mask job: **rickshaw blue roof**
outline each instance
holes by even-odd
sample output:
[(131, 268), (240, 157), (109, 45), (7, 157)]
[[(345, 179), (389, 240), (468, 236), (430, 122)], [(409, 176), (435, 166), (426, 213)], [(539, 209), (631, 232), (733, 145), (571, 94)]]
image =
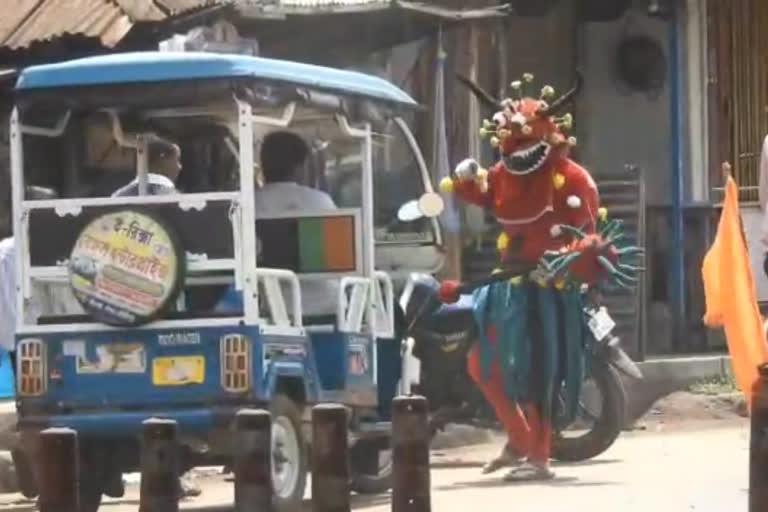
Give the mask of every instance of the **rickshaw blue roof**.
[(407, 93), (384, 79), (362, 73), (287, 61), (240, 55), (188, 52), (135, 52), (91, 57), (50, 64), (29, 67), (22, 72), (17, 81), (16, 89), (21, 91), (48, 88), (173, 81), (224, 78), (252, 78), (290, 83), (331, 90), (342, 93), (359, 95), (374, 99), (410, 105), (417, 104)]

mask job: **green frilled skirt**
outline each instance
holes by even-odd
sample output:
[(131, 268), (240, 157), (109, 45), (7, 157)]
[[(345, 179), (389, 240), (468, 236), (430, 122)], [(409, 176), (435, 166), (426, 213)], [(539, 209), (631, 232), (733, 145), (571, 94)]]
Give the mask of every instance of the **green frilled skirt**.
[[(550, 421), (570, 423), (575, 416), (585, 368), (585, 350), (588, 333), (581, 295), (578, 289), (557, 289), (553, 287), (543, 287), (533, 282), (521, 280), (518, 285), (508, 281), (491, 284), (475, 291), (474, 315), (480, 331), (480, 355), (483, 378), (488, 380), (493, 360), (499, 362), (506, 393), (511, 401), (534, 404), (539, 407), (542, 417)], [(563, 408), (555, 408), (557, 395), (563, 398)], [(495, 328), (496, 337), (488, 337), (489, 328)]]

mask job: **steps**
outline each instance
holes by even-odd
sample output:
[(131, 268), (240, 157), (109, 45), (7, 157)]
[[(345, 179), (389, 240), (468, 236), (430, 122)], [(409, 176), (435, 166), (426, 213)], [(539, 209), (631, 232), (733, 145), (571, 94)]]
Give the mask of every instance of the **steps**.
[[(643, 247), (646, 245), (645, 210), (646, 201), (644, 184), (638, 171), (628, 172), (627, 179), (612, 177), (595, 177), (600, 191), (601, 206), (607, 208), (609, 217), (623, 220), (624, 233), (629, 243)], [(646, 309), (646, 277), (642, 273), (639, 285), (632, 290), (615, 289), (607, 290), (604, 294), (604, 303), (617, 324), (615, 334), (619, 336), (622, 342), (622, 347), (635, 359), (642, 359), (644, 355), (644, 344)], [(644, 267), (644, 258), (639, 258), (640, 265)]]

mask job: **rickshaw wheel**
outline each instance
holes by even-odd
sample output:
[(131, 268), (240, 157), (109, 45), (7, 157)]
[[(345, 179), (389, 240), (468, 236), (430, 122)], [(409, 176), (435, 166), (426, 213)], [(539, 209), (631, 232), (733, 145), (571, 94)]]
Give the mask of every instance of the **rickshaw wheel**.
[(302, 436), (301, 423), (301, 413), (296, 403), (285, 395), (276, 395), (269, 406), (272, 417), (272, 479), (274, 494), (274, 507), (279, 512), (294, 512), (300, 509), (305, 491), (308, 466), (307, 447)]

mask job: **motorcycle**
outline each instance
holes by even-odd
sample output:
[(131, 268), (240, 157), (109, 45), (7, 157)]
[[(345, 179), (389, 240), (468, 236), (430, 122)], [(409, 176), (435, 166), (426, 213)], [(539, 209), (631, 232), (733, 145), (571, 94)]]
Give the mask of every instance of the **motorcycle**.
[[(472, 290), (516, 274), (507, 272), (461, 286), (461, 299), (455, 304), (442, 304), (438, 298), (439, 283), (429, 275), (411, 274), (399, 299), (405, 333), (402, 393), (415, 393), (426, 397), (430, 406), (432, 435), (442, 430), (450, 423), (471, 425), (483, 428), (499, 428), (494, 412), (468, 374), (466, 369), (468, 353), (478, 337), (473, 312)], [(619, 436), (626, 416), (627, 394), (620, 373), (634, 380), (642, 380), (642, 373), (622, 349), (618, 337), (613, 334), (615, 324), (600, 302), (599, 290), (588, 289), (584, 291), (584, 312), (590, 333), (586, 354), (586, 371), (576, 417), (569, 421), (557, 421), (553, 434), (553, 459), (571, 462), (588, 460), (605, 452)], [(561, 395), (556, 402), (555, 418), (564, 418), (565, 401)], [(595, 401), (599, 403), (599, 410), (595, 411)]]

